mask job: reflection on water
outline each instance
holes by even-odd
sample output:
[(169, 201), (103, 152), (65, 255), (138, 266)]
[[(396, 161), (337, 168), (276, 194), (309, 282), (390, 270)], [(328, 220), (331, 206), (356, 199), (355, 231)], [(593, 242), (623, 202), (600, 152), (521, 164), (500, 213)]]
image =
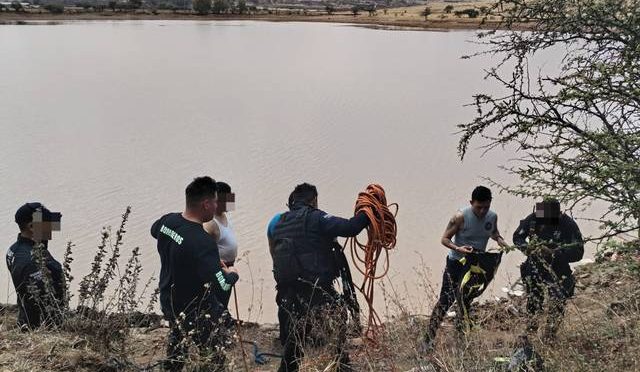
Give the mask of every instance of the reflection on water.
[[(129, 248), (140, 246), (146, 275), (159, 273), (159, 259), (149, 232), (150, 224), (165, 212), (182, 210), (184, 188), (193, 176), (207, 174), (230, 183), (237, 193), (237, 209), (233, 216), (244, 263), (240, 265), (242, 281), (238, 289), (243, 317), (251, 306), (251, 320), (275, 321), (274, 285), (266, 240), (266, 224), (275, 213), (284, 210), (289, 191), (303, 180), (318, 185), (321, 208), (335, 215), (351, 216), (357, 193), (372, 181), (385, 186), (389, 200), (400, 204), (398, 246), (391, 258), (391, 281), (395, 290), (419, 312), (426, 312), (425, 291), (415, 276), (426, 269), (436, 291), (447, 251), (438, 242), (441, 233), (454, 210), (467, 204), (471, 190), (486, 176), (503, 177), (497, 166), (511, 156), (498, 152), (480, 159), (478, 150), (461, 164), (456, 156), (456, 124), (472, 117), (472, 109), (463, 107), (475, 91), (491, 89), (481, 76), (489, 60), (462, 60), (458, 57), (471, 51), (473, 32), (411, 32), (374, 30), (330, 24), (134, 21), (130, 22), (77, 22), (36, 27), (0, 26), (0, 125), (3, 130), (0, 169), (0, 246), (9, 247), (17, 233), (12, 214), (25, 201), (39, 200), (63, 214), (63, 230), (51, 244), (54, 255), (61, 258), (67, 239), (76, 242), (74, 268), (76, 281), (88, 270), (102, 225), (116, 225), (127, 204), (134, 208), (125, 241)], [(494, 202), (502, 232), (507, 238), (533, 204), (500, 194)], [(498, 285), (515, 278), (521, 255), (509, 255), (498, 274)], [(0, 302), (15, 300), (6, 267), (0, 264)]]

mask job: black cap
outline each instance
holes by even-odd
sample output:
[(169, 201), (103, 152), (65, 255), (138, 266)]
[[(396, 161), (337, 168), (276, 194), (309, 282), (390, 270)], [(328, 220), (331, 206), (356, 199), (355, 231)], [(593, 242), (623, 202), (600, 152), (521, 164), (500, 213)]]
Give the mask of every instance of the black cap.
[(22, 226), (33, 221), (33, 213), (37, 211), (37, 210), (41, 210), (42, 214), (42, 220), (45, 222), (61, 222), (61, 213), (56, 212), (52, 212), (48, 209), (38, 202), (31, 202), (23, 205), (16, 211), (15, 216), (15, 222), (20, 226)]

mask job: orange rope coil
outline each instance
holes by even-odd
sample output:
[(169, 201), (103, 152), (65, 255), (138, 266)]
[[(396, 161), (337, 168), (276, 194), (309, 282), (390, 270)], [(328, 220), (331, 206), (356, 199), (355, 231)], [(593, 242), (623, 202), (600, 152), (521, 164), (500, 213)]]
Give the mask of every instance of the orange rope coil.
[[(373, 306), (375, 280), (383, 278), (389, 272), (389, 251), (395, 247), (397, 232), (396, 216), (398, 211), (398, 205), (394, 203), (388, 205), (383, 187), (377, 184), (370, 184), (364, 192), (359, 193), (355, 207), (355, 216), (359, 213), (365, 213), (370, 221), (367, 231), (367, 243), (361, 243), (357, 237), (348, 239), (346, 243), (350, 245), (352, 258), (354, 265), (364, 278), (359, 290), (364, 296), (369, 308), (369, 312), (365, 338), (375, 342), (378, 338), (378, 332), (382, 324), (381, 320)], [(376, 273), (381, 255), (385, 255), (381, 274)], [(390, 212), (390, 207), (395, 207), (395, 213)]]

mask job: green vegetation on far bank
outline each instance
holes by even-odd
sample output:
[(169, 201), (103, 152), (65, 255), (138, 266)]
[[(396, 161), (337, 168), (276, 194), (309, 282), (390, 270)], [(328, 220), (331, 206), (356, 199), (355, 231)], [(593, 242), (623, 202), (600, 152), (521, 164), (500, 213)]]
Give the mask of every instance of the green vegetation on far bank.
[[(77, 2), (72, 6), (55, 3), (46, 7), (24, 8), (19, 11), (0, 10), (0, 24), (7, 23), (28, 24), (33, 21), (99, 20), (247, 20), (315, 22), (349, 23), (396, 28), (429, 29), (486, 29), (498, 25), (501, 19), (499, 15), (485, 12), (493, 2), (485, 1), (448, 3), (442, 2), (429, 2), (428, 8), (423, 5), (398, 7), (394, 1), (387, 4), (365, 3), (342, 3), (326, 2), (315, 5), (296, 3), (263, 4), (242, 0), (195, 0), (178, 4), (167, 2), (150, 3), (137, 1), (133, 2), (111, 0), (104, 3)], [(425, 14), (426, 8), (430, 9), (429, 14)]]

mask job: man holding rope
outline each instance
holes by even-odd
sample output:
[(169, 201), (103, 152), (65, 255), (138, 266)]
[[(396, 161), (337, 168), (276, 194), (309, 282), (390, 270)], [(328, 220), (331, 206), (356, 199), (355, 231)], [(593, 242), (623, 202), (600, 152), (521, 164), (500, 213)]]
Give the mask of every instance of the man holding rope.
[(492, 199), (491, 191), (483, 186), (478, 186), (473, 190), (470, 205), (459, 211), (451, 218), (441, 239), (441, 244), (449, 249), (442, 281), (442, 286), (438, 301), (432, 312), (429, 325), (422, 347), (425, 351), (431, 350), (438, 329), (446, 313), (455, 301), (458, 305), (456, 320), (456, 325), (459, 330), (463, 330), (464, 322), (463, 318), (473, 298), (462, 298), (460, 287), (463, 278), (465, 265), (462, 261), (468, 254), (486, 251), (488, 241), (491, 237), (503, 248), (508, 248), (507, 244), (499, 232), (497, 222), (497, 214), (490, 210)]
[(354, 237), (369, 225), (369, 220), (365, 213), (360, 213), (348, 220), (330, 215), (318, 209), (318, 194), (315, 186), (305, 183), (297, 186), (290, 195), (288, 204), (290, 211), (275, 216), (269, 224), (268, 231), (269, 248), (273, 261), (273, 267), (277, 293), (276, 301), (279, 307), (279, 320), (281, 324), (281, 338), (284, 338), (284, 353), (279, 372), (298, 372), (298, 363), (304, 354), (305, 339), (311, 329), (313, 318), (324, 324), (330, 331), (337, 332), (335, 360), (339, 371), (351, 371), (348, 354), (343, 350), (346, 339), (346, 320), (348, 316), (343, 302), (333, 286), (333, 282), (338, 276), (339, 268), (335, 260), (335, 250), (341, 247), (335, 243), (337, 237)]

